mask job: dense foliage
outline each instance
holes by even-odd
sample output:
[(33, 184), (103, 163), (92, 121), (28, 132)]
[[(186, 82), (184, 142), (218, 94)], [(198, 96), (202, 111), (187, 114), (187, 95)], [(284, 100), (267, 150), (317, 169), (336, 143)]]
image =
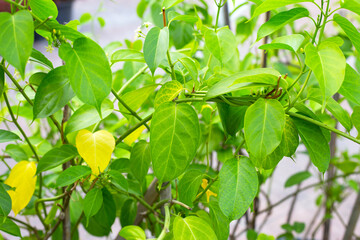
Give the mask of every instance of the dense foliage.
[[(137, 39), (111, 43), (103, 48), (90, 38), (77, 31), (77, 26), (93, 20), (105, 28), (104, 19), (87, 14), (64, 25), (55, 21), (59, 11), (52, 0), (4, 0), (12, 5), (12, 13), (0, 12), (0, 84), (2, 123), (0, 142), (6, 144), (1, 164), (0, 189), (0, 230), (8, 234), (29, 239), (78, 239), (78, 228), (81, 223), (89, 234), (96, 236), (108, 236), (117, 217), (121, 225), (120, 236), (126, 239), (146, 239), (146, 235), (158, 239), (235, 239), (239, 220), (246, 213), (247, 239), (293, 239), (295, 235), (313, 227), (289, 221), (282, 226), (284, 233), (280, 236), (264, 235), (255, 224), (258, 214), (269, 213), (284, 200), (259, 210), (260, 189), (271, 177), (278, 163), (286, 157), (294, 158), (300, 143), (304, 145), (312, 163), (320, 174), (320, 182), (301, 188), (302, 182), (311, 176), (310, 172), (301, 170), (287, 180), (285, 187), (296, 186), (298, 191), (283, 200), (289, 199), (304, 189), (323, 185), (325, 191), (318, 201), (319, 208), (326, 208), (326, 213), (321, 222), (326, 224), (333, 214), (333, 206), (344, 199), (346, 190), (359, 191), (359, 185), (350, 177), (356, 174), (360, 164), (358, 155), (350, 156), (346, 153), (335, 155), (336, 134), (359, 144), (360, 139), (349, 133), (354, 128), (360, 131), (360, 33), (354, 25), (360, 6), (359, 0), (346, 0), (339, 2), (304, 0), (258, 0), (243, 2), (220, 0), (214, 2), (174, 0), (140, 0), (135, 13), (145, 22), (136, 32)], [(55, 67), (41, 52), (33, 49), (35, 32), (48, 41), (49, 49), (56, 48), (64, 66)], [(249, 6), (251, 18), (237, 17), (235, 29), (218, 26), (221, 11), (226, 23), (243, 6)], [(352, 218), (347, 224), (344, 239), (352, 237), (360, 209), (354, 208)], [(248, 52), (239, 54), (239, 48), (247, 42), (262, 42), (261, 47), (251, 47)], [(41, 226), (26, 221), (20, 216), (31, 216), (40, 220)], [(217, 6), (217, 14), (213, 16), (208, 11), (209, 3)], [(325, 34), (331, 24), (336, 28), (333, 34)], [(317, 15), (312, 15), (302, 2), (314, 9)], [(224, 10), (231, 3), (234, 10), (230, 13)], [(237, 223), (230, 232), (229, 224), (235, 219)], [(306, 22), (308, 27), (297, 26), (295, 22)], [(27, 68), (29, 60), (36, 70)], [(338, 11), (353, 17), (343, 17)]]

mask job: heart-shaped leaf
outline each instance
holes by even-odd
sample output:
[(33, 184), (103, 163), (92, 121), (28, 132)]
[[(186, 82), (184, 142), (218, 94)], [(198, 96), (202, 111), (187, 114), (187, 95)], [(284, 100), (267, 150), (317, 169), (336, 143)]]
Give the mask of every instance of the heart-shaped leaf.
[(31, 54), (33, 45), (34, 37), (34, 29), (33, 20), (31, 14), (27, 11), (20, 11), (12, 15), (6, 12), (0, 12), (0, 27), (1, 31), (0, 36), (0, 55), (7, 61), (17, 69), (24, 78), (24, 75), (26, 63)]
[(76, 139), (76, 146), (79, 153), (92, 170), (92, 174), (96, 175), (105, 170), (109, 163), (111, 158), (111, 155), (115, 147), (115, 140), (111, 133), (107, 132), (109, 131), (101, 130), (93, 133), (85, 129), (78, 132)]
[(21, 161), (13, 167), (11, 171), (9, 176), (4, 183), (15, 189), (16, 190), (9, 190), (8, 193), (10, 195), (12, 204), (12, 209), (15, 215), (16, 215), (29, 203), (35, 190), (36, 180), (35, 172), (36, 174), (36, 166), (34, 162), (25, 161)]

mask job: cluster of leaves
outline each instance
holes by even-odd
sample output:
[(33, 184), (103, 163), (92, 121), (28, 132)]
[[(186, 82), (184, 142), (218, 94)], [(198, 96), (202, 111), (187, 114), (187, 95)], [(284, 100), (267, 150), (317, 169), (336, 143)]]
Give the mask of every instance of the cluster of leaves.
[[(360, 48), (360, 33), (348, 19), (330, 10), (330, 1), (317, 3), (313, 0), (275, 0), (251, 1), (238, 5), (233, 1), (235, 11), (246, 4), (251, 5), (251, 18), (240, 17), (236, 22), (236, 34), (227, 26), (219, 28), (219, 13), (227, 0), (214, 1), (219, 11), (214, 19), (209, 13), (206, 1), (190, 4), (183, 0), (140, 0), (136, 11), (145, 24), (137, 30), (137, 41), (126, 40), (123, 48), (117, 43), (111, 43), (104, 48), (78, 31), (79, 21), (72, 21), (65, 25), (59, 24), (55, 19), (58, 13), (56, 5), (50, 0), (29, 0), (21, 4), (16, 1), (7, 0), (13, 7), (13, 13), (0, 12), (0, 91), (5, 106), (1, 112), (15, 124), (17, 131), (0, 130), (0, 142), (16, 142), (7, 145), (4, 152), (9, 158), (3, 158), (3, 163), (10, 169), (1, 176), (0, 191), (0, 230), (15, 236), (21, 236), (18, 224), (28, 229), (28, 235), (36, 239), (59, 238), (63, 235), (77, 240), (79, 223), (93, 236), (107, 236), (117, 216), (123, 228), (119, 235), (127, 239), (146, 239), (145, 228), (159, 239), (228, 239), (230, 222), (241, 218), (259, 194), (261, 188), (283, 157), (293, 157), (301, 141), (306, 148), (312, 163), (321, 173), (325, 173), (331, 162), (346, 174), (353, 174), (360, 164), (349, 156), (339, 159), (331, 159), (329, 143), (331, 131), (357, 143), (359, 139), (348, 134), (352, 128), (360, 129), (360, 74), (345, 59), (355, 57), (357, 67)], [(252, 35), (260, 15), (271, 13), (269, 20), (259, 27), (255, 41), (271, 38), (271, 42), (258, 47), (269, 54), (239, 56), (238, 43), (252, 40)], [(34, 31), (47, 40), (50, 46), (58, 48), (59, 57), (63, 60), (63, 66), (56, 67), (41, 53), (33, 48)], [(282, 225), (285, 232), (281, 237), (291, 239), (294, 232), (303, 232), (305, 225), (296, 223)], [(15, 215), (36, 215), (42, 223), (42, 227), (34, 226), (9, 215), (11, 208)], [(311, 176), (307, 171), (292, 176), (284, 186), (289, 187), (300, 183)], [(360, 14), (359, 0), (344, 0), (339, 7)], [(319, 10), (318, 19), (314, 20), (307, 9), (298, 4), (291, 8), (286, 6), (308, 1)], [(325, 36), (325, 27), (329, 20), (334, 21), (342, 33), (335, 36)], [(315, 25), (309, 30), (295, 31), (294, 22), (299, 19)], [(273, 237), (248, 231), (248, 239), (273, 239)], [(31, 126), (31, 137), (17, 121), (20, 116)], [(35, 62), (38, 72), (25, 71), (28, 60)], [(348, 102), (353, 111), (351, 115), (339, 104), (342, 100)], [(15, 91), (17, 100), (11, 105), (7, 95)], [(80, 22), (88, 22), (92, 17), (84, 14)], [(336, 196), (332, 201), (341, 201), (341, 188)], [(340, 123), (347, 132), (336, 129), (336, 122)], [(14, 168), (7, 164), (8, 159), (16, 161)], [(342, 94), (341, 100), (333, 99), (333, 94)], [(104, 27), (104, 19), (98, 18), (100, 25)], [(265, 67), (270, 60), (273, 64), (271, 68)], [(280, 54), (285, 54), (286, 63), (281, 59)], [(349, 182), (355, 189), (357, 183)]]

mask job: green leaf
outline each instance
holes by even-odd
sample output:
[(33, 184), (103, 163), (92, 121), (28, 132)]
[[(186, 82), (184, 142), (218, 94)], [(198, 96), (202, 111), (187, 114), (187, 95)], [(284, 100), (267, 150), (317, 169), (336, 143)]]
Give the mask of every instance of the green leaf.
[(120, 222), (122, 227), (128, 226), (133, 224), (136, 216), (137, 210), (137, 206), (136, 202), (131, 199), (127, 199), (121, 208)]
[(47, 58), (39, 51), (33, 48), (30, 56), (33, 60), (34, 61), (35, 61), (42, 64), (47, 67), (51, 69), (53, 69), (54, 68), (52, 62)]
[[(258, 69), (254, 69), (240, 72), (232, 75), (221, 80), (212, 86), (208, 91), (205, 98), (206, 99), (212, 98), (221, 95), (232, 92), (237, 91), (241, 89), (249, 89), (257, 87), (272, 86), (277, 86), (277, 81), (280, 75), (279, 71), (269, 68), (260, 68)], [(282, 78), (279, 85), (286, 88), (286, 84)]]
[(98, 188), (94, 188), (88, 192), (85, 197), (83, 203), (84, 209), (84, 213), (87, 218), (88, 219), (96, 214), (100, 209), (103, 203), (103, 199), (102, 190)]
[(334, 21), (342, 28), (353, 44), (356, 50), (360, 53), (360, 34), (359, 32), (353, 24), (347, 19), (338, 14), (335, 14), (333, 18)]
[(257, 240), (275, 240), (275, 237), (273, 236), (262, 233), (260, 233), (257, 238)]
[(255, 156), (250, 153), (249, 155), (252, 162), (257, 168), (267, 170), (275, 168), (276, 166), (279, 162), (284, 157), (283, 150), (280, 142), (280, 145), (272, 152), (264, 158), (260, 158)]
[(112, 64), (117, 63), (115, 62), (126, 61), (145, 62), (143, 53), (133, 49), (120, 49), (112, 54), (111, 59)]
[(28, 160), (29, 156), (26, 153), (23, 148), (18, 145), (12, 144), (7, 144), (4, 152), (10, 155), (10, 157), (14, 159), (14, 160), (18, 162), (24, 160)]
[(238, 159), (233, 158), (226, 161), (222, 167), (219, 174), (220, 183), (219, 186), (219, 205), (222, 212), (231, 220), (239, 219), (246, 211), (249, 207), (256, 195), (258, 191), (258, 177), (255, 168), (247, 157), (242, 156)]
[(119, 189), (127, 192), (129, 187), (127, 181), (120, 171), (114, 170), (110, 170), (109, 173), (110, 178), (111, 176), (112, 182), (118, 189)]
[(323, 134), (321, 130), (318, 126), (301, 119), (294, 117), (292, 117), (294, 123), (304, 144), (308, 151), (312, 162), (318, 169), (320, 172), (324, 173), (327, 169), (329, 165), (330, 159), (330, 150), (329, 145)]
[(12, 202), (10, 196), (5, 189), (3, 185), (4, 184), (0, 184), (0, 216), (7, 216), (10, 212), (12, 208)]
[(244, 119), (245, 113), (248, 107), (246, 106), (230, 106), (229, 104), (225, 103), (217, 103), (217, 106), (222, 125), (226, 133), (232, 136), (235, 136), (238, 131), (244, 127)]
[(100, 27), (103, 27), (101, 28), (105, 27), (106, 23), (104, 19), (105, 18), (99, 17), (97, 17), (97, 19), (99, 23)]
[(180, 216), (177, 216), (174, 220), (173, 226), (174, 240), (199, 240), (208, 239), (217, 240), (217, 237), (214, 232), (210, 225), (204, 220), (198, 217), (194, 216), (189, 216), (185, 218), (181, 218)]
[(299, 144), (299, 137), (298, 132), (294, 123), (290, 117), (286, 117), (286, 119), (284, 131), (281, 142), (279, 146), (280, 147), (281, 147), (283, 152), (281, 153), (285, 156), (290, 157), (295, 154), (297, 148)]
[(198, 70), (196, 65), (194, 61), (190, 58), (186, 57), (187, 58), (182, 58), (178, 59), (179, 61), (185, 68), (188, 72), (194, 82), (198, 81)]
[(244, 125), (244, 132), (246, 143), (248, 150), (253, 156), (257, 158), (262, 159), (274, 151), (276, 147), (280, 144), (284, 130), (285, 124), (285, 113), (283, 108), (280, 102), (274, 99), (266, 100), (259, 98), (255, 103), (248, 108), (245, 114)]
[(306, 65), (313, 71), (319, 84), (323, 97), (323, 106), (325, 106), (327, 100), (337, 92), (340, 88), (344, 79), (345, 74), (346, 60), (341, 50), (335, 43), (327, 41), (323, 41), (316, 49), (312, 44), (308, 44), (305, 48), (306, 57), (305, 60)]
[(211, 220), (212, 220), (212, 224), (214, 231), (217, 236), (218, 240), (227, 240), (229, 236), (229, 229), (230, 221), (224, 214), (221, 210), (219, 206), (218, 199), (214, 198), (210, 201), (209, 208), (209, 212)]
[(302, 171), (304, 172), (299, 172), (289, 177), (285, 183), (285, 188), (293, 186), (298, 184), (302, 182), (312, 176), (310, 172), (308, 171)]
[[(332, 98), (329, 98), (326, 103), (326, 107), (340, 123), (344, 126), (347, 131), (350, 131), (352, 127), (352, 122), (349, 114), (346, 110), (341, 107), (341, 105)], [(316, 88), (311, 88), (313, 89), (310, 89), (307, 95), (309, 100), (313, 100), (321, 105), (322, 103), (322, 98), (320, 90)]]
[(339, 93), (345, 97), (346, 99), (351, 101), (359, 105), (360, 105), (360, 76), (358, 72), (354, 70), (351, 66), (347, 64), (346, 67), (345, 73), (345, 77), (342, 85), (340, 89), (339, 88)]
[(55, 204), (59, 202), (59, 200), (57, 201), (55, 201), (47, 215), (44, 221), (45, 224), (50, 224), (54, 221), (56, 217), (57, 211), (59, 208), (57, 204)]
[[(168, 26), (174, 21), (181, 21), (192, 24), (196, 23), (199, 19), (198, 16), (190, 15), (180, 15), (180, 14), (173, 11), (171, 11), (170, 13), (169, 11), (168, 17), (170, 21), (169, 20)], [(172, 17), (170, 16), (170, 14), (174, 14), (176, 16)]]
[(256, 8), (250, 20), (249, 21), (262, 14), (268, 11), (269, 11), (285, 6), (292, 4), (294, 4), (304, 2), (314, 2), (314, 0), (265, 0)]
[(42, 81), (47, 75), (47, 73), (43, 72), (37, 72), (32, 75), (31, 75), (29, 79), (29, 83), (36, 86), (39, 86)]
[(21, 237), (21, 234), (20, 229), (13, 221), (6, 217), (0, 217), (0, 231), (2, 231), (9, 234), (17, 237)]
[(0, 67), (0, 96), (2, 96), (5, 89), (5, 75), (4, 71), (2, 67)]
[(196, 34), (194, 30), (193, 24), (188, 23), (184, 21), (175, 21), (170, 25), (169, 26), (169, 33), (171, 37), (171, 39), (176, 49), (180, 49), (184, 48), (187, 44), (191, 43), (195, 38), (194, 35)]
[[(69, 119), (66, 126), (65, 130), (65, 134), (68, 134), (88, 127), (102, 120), (98, 113), (97, 112), (96, 108), (90, 105), (85, 104), (78, 109), (77, 109), (74, 113)], [(110, 115), (113, 111), (113, 104), (111, 100), (107, 99), (105, 99), (102, 104), (101, 109), (101, 115), (104, 119), (105, 118)]]
[(296, 233), (300, 233), (304, 231), (305, 227), (305, 224), (300, 222), (294, 222), (293, 227), (293, 228)]
[(153, 75), (156, 69), (165, 58), (166, 60), (166, 55), (169, 45), (169, 32), (167, 27), (161, 29), (158, 27), (153, 27), (147, 34), (147, 35), (145, 39), (143, 51), (145, 60), (151, 71)]
[(152, 124), (150, 134), (150, 139), (151, 153), (154, 173), (160, 182), (170, 181), (183, 173), (195, 156), (199, 141), (200, 135), (200, 130), (198, 116), (192, 107), (188, 104), (162, 103), (155, 111), (152, 120)]
[[(158, 86), (157, 84), (153, 84), (128, 92), (121, 96), (121, 98), (132, 110), (136, 112), (144, 103), (150, 96)], [(121, 113), (125, 116), (129, 117), (130, 114), (132, 116), (130, 112), (119, 102), (119, 109)]]
[(351, 11), (360, 15), (360, 1), (358, 0), (343, 0), (345, 1), (340, 1), (340, 4), (342, 8), (347, 9)]
[(120, 236), (125, 239), (128, 240), (146, 240), (146, 236), (144, 231), (141, 227), (133, 225), (129, 225), (124, 227), (120, 230), (119, 235)]
[(235, 37), (231, 30), (227, 29), (229, 28), (224, 27), (216, 30), (210, 29), (207, 30), (204, 35), (205, 43), (207, 48), (213, 55), (216, 58), (223, 64), (230, 60), (235, 53), (236, 53), (237, 45)]
[(39, 18), (42, 20), (44, 20), (51, 16), (53, 18), (51, 19), (56, 19), (58, 15), (58, 12), (57, 7), (54, 1), (50, 0), (30, 0), (29, 3), (31, 9), (33, 14), (34, 14)]
[(172, 7), (184, 1), (185, 0), (164, 0), (162, 6), (166, 8), (165, 9), (171, 8)]
[(69, 75), (71, 86), (79, 99), (85, 103), (96, 107), (99, 113), (103, 101), (109, 94), (111, 90), (112, 80), (112, 74), (106, 55), (100, 46), (93, 41), (87, 38), (79, 38), (74, 41), (73, 48), (68, 44), (62, 44), (59, 51), (60, 57), (65, 61), (65, 65)]
[(144, 179), (147, 174), (150, 164), (151, 161), (151, 157), (150, 144), (143, 140), (141, 140), (134, 145), (131, 151), (129, 167), (135, 178), (141, 183), (142, 183)]
[(0, 143), (8, 142), (11, 141), (15, 141), (20, 140), (21, 142), (21, 138), (19, 136), (12, 132), (0, 129)]
[[(303, 104), (302, 103), (298, 103), (293, 106), (298, 110), (298, 111), (304, 115), (305, 115), (315, 120), (322, 122), (317, 116), (315, 113)], [(320, 128), (322, 132), (322, 133), (328, 143), (331, 139), (331, 135), (329, 130), (322, 128)]]
[(56, 186), (58, 187), (62, 187), (67, 186), (82, 178), (91, 174), (91, 170), (89, 167), (85, 166), (73, 166), (69, 168), (68, 168), (60, 174), (56, 181)]
[(183, 87), (181, 83), (175, 80), (171, 80), (173, 81), (166, 82), (160, 89), (157, 93), (155, 98), (154, 107), (157, 108), (160, 104), (171, 101), (177, 97), (183, 89)]
[(257, 37), (256, 41), (258, 41), (264, 37), (269, 35), (280, 29), (281, 29), (286, 25), (293, 22), (293, 21), (309, 16), (309, 12), (306, 8), (298, 7), (299, 8), (294, 8), (287, 11), (284, 11), (277, 14), (271, 18), (260, 27), (257, 33)]
[(74, 146), (70, 145), (63, 145), (60, 147), (54, 148), (47, 152), (40, 160), (37, 167), (37, 171), (36, 174), (40, 173), (44, 171), (49, 170), (69, 161), (74, 158), (78, 155), (77, 149)]
[(353, 112), (351, 116), (352, 121), (355, 127), (358, 132), (358, 134), (357, 138), (359, 138), (360, 136), (360, 106), (356, 106), (353, 108)]
[(92, 19), (92, 15), (89, 13), (85, 13), (81, 15), (79, 20), (81, 25), (82, 24), (83, 24), (91, 20)]
[[(92, 235), (97, 236), (108, 236), (111, 231), (111, 227), (113, 224), (115, 220), (116, 216), (116, 206), (113, 198), (111, 193), (108, 191), (106, 187), (104, 187), (103, 189), (102, 187), (103, 202), (99, 211), (93, 216), (88, 219), (84, 218), (83, 219), (82, 223), (86, 230), (88, 232)], [(86, 224), (87, 222), (88, 221), (88, 224)]]
[(200, 170), (193, 169), (195, 170), (190, 170), (185, 173), (182, 177), (179, 182), (178, 188), (179, 196), (179, 200), (184, 203), (191, 207), (193, 206), (193, 201), (196, 197), (197, 193), (202, 182), (202, 178), (203, 174)]
[(34, 40), (34, 28), (33, 19), (31, 15), (28, 11), (22, 10), (12, 15), (6, 12), (1, 12), (0, 15), (0, 54), (3, 58), (17, 69), (20, 73), (24, 79), (25, 73), (25, 67), (28, 60), (31, 54)]
[(61, 66), (50, 71), (40, 84), (37, 90), (34, 101), (33, 114), (34, 118), (45, 118), (53, 114), (59, 110), (67, 104), (75, 95), (71, 87), (68, 75), (65, 66)]
[(288, 35), (279, 37), (274, 39), (270, 44), (265, 44), (259, 47), (259, 49), (262, 49), (268, 51), (268, 50), (279, 49), (285, 49), (294, 52), (296, 52), (302, 44), (305, 38), (303, 35), (299, 34), (291, 34), (293, 35)]

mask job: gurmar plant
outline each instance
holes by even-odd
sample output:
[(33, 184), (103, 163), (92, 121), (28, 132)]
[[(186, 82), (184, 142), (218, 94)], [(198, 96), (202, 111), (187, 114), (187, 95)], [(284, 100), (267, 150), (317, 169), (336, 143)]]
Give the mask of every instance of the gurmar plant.
[[(235, 239), (247, 230), (247, 239), (275, 239), (259, 232), (266, 221), (256, 226), (256, 217), (264, 213), (271, 214), (272, 209), (293, 196), (293, 205), (299, 191), (325, 185), (327, 190), (318, 197), (319, 208), (327, 207), (322, 223), (332, 216), (335, 205), (342, 202), (350, 186), (358, 191), (358, 184), (348, 176), (358, 174), (359, 164), (355, 155), (335, 158), (333, 142), (337, 134), (358, 144), (360, 140), (349, 133), (353, 127), (360, 130), (360, 78), (359, 71), (360, 33), (351, 21), (335, 12), (342, 11), (355, 18), (350, 12), (360, 14), (359, 0), (329, 1), (273, 0), (237, 2), (215, 1), (217, 13), (213, 20), (205, 1), (191, 2), (180, 0), (141, 0), (135, 12), (146, 23), (136, 31), (138, 40), (111, 43), (104, 48), (78, 31), (79, 20), (62, 25), (55, 20), (58, 14), (56, 5), (50, 0), (4, 0), (11, 4), (12, 12), (0, 12), (0, 88), (2, 107), (2, 127), (8, 130), (0, 130), (0, 142), (7, 144), (1, 158), (0, 209), (0, 230), (11, 235), (28, 239), (78, 239), (80, 223), (92, 236), (109, 236), (114, 220), (119, 217), (121, 229), (117, 239), (146, 239), (146, 235), (158, 239)], [(297, 192), (259, 210), (260, 195), (269, 196), (261, 189), (283, 157), (294, 157), (300, 142), (305, 146), (313, 166), (319, 170), (320, 182), (301, 188), (302, 181), (310, 177), (309, 171), (302, 171), (287, 180), (285, 187), (297, 185)], [(56, 67), (40, 52), (33, 48), (34, 31), (45, 38), (51, 48), (56, 48), (64, 65)], [(236, 32), (218, 25), (221, 11), (226, 20), (244, 6), (251, 8), (251, 18), (239, 17), (236, 21)], [(283, 225), (283, 239), (290, 239), (304, 230), (304, 223), (291, 221), (291, 209), (287, 223)], [(245, 42), (264, 42), (255, 53), (239, 54), (238, 45)], [(359, 211), (355, 207), (345, 232), (344, 239), (353, 235)], [(308, 25), (308, 29), (295, 30), (294, 22), (299, 19)], [(237, 232), (240, 219), (246, 213), (246, 230)], [(326, 34), (326, 27), (333, 23), (338, 31), (330, 36)], [(300, 2), (318, 10), (315, 19)], [(329, 166), (335, 174), (323, 180)], [(352, 116), (339, 103), (349, 103)], [(348, 58), (355, 63), (356, 68), (346, 63)], [(231, 3), (234, 10), (230, 13), (226, 10)], [(266, 20), (263, 24), (258, 24), (263, 14)], [(258, 27), (256, 40), (251, 37)], [(231, 231), (228, 225), (237, 220)], [(337, 129), (337, 123), (341, 124), (344, 131)], [(34, 70), (28, 70), (29, 60)], [(304, 236), (310, 234), (311, 224)], [(312, 232), (314, 236), (320, 225)]]

